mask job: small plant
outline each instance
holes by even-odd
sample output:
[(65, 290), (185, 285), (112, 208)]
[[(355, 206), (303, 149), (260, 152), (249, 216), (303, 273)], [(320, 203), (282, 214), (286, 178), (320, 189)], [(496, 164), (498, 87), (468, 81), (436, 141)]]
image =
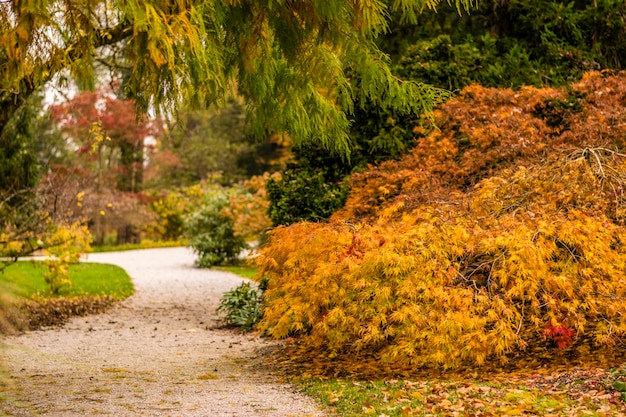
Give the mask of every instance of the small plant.
[(249, 282), (245, 282), (234, 289), (225, 293), (217, 309), (218, 313), (226, 312), (225, 321), (227, 325), (238, 327), (244, 332), (253, 330), (264, 314), (262, 310), (263, 287), (254, 285)]

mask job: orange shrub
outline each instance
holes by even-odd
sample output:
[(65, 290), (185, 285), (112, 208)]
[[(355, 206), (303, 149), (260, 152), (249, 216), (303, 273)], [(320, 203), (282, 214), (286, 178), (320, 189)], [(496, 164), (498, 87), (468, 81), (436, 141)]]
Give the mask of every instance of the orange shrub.
[(305, 223), (275, 229), (256, 261), (262, 275), (269, 278), (262, 329), (273, 337), (302, 336), (301, 345), (332, 356), (345, 355), (357, 361), (365, 354), (383, 362), (422, 366), (454, 367), (497, 359), (503, 362), (529, 347), (575, 348), (583, 344), (596, 348), (617, 344), (626, 334), (626, 230), (623, 192), (626, 186), (626, 155), (621, 153), (626, 135), (626, 74), (611, 76), (596, 73), (588, 75), (570, 91), (526, 89), (516, 92), (471, 86), (436, 115), (440, 130), (432, 131), (409, 156), (352, 177), (354, 186), (347, 206), (322, 225)]

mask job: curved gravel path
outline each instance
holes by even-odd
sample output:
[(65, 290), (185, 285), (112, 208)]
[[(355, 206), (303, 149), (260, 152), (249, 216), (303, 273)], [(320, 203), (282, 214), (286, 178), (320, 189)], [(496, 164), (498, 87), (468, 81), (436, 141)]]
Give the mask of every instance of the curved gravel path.
[(187, 248), (168, 248), (114, 253), (90, 254), (88, 261), (119, 265), (127, 271), (135, 283), (136, 294), (102, 315), (75, 318), (61, 328), (30, 332), (19, 336), (6, 338), (0, 356), (9, 369), (0, 410), (10, 415), (83, 416), (109, 415), (116, 416), (306, 416), (323, 416), (314, 402), (287, 384), (282, 383), (265, 368), (256, 351), (269, 343), (256, 337), (216, 328), (219, 322), (215, 310), (223, 293), (243, 281), (232, 274), (193, 268), (193, 255)]

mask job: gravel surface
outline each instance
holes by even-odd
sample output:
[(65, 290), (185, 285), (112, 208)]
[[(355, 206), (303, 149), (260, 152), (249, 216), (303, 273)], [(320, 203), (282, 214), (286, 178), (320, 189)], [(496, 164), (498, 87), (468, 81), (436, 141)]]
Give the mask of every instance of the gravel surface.
[(87, 261), (115, 264), (124, 268), (135, 282), (136, 294), (101, 315), (75, 318), (61, 328), (29, 332), (19, 336), (4, 338), (0, 359), (7, 365), (9, 374), (5, 376), (0, 411), (10, 415), (83, 416), (107, 415), (120, 416), (324, 416), (314, 402), (264, 368), (258, 349), (271, 343), (256, 337), (218, 328), (219, 321), (215, 311), (222, 294), (242, 282), (241, 278), (229, 273), (193, 268), (193, 255), (187, 248), (169, 248), (113, 253), (91, 254)]

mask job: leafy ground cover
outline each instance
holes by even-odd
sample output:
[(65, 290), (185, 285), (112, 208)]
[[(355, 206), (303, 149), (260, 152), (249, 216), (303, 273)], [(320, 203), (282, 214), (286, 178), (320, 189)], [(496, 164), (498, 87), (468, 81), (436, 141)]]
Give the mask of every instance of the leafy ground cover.
[(317, 398), (334, 414), (342, 416), (356, 416), (371, 415), (380, 417), (407, 416), (505, 416), (528, 415), (551, 416), (609, 416), (622, 415), (626, 410), (620, 399), (620, 394), (611, 388), (615, 376), (603, 369), (579, 369), (553, 373), (543, 369), (531, 374), (507, 374), (491, 375), (487, 378), (475, 376), (466, 379), (461, 376), (451, 379), (428, 378), (357, 381), (341, 379), (324, 380), (316, 379), (303, 380), (301, 383), (307, 393)]
[(11, 307), (5, 307), (3, 314), (9, 316), (6, 320), (20, 327), (36, 328), (61, 324), (71, 317), (101, 312), (115, 302), (123, 299), (133, 294), (134, 290), (131, 279), (123, 269), (113, 265), (93, 263), (82, 263), (70, 266), (69, 274), (72, 285), (66, 288), (58, 295), (53, 295), (44, 277), (47, 268), (45, 264), (41, 262), (19, 261), (6, 268), (0, 276), (0, 284), (5, 292), (12, 296)]
[(553, 356), (550, 352), (536, 353), (503, 367), (496, 363), (478, 368), (473, 367), (452, 371), (440, 369), (412, 369), (391, 365), (381, 368), (375, 360), (356, 366), (347, 358), (332, 358), (311, 355), (305, 360), (296, 340), (292, 338), (281, 347), (271, 348), (282, 350), (267, 355), (269, 364), (325, 407), (330, 416), (374, 416), (378, 417), (413, 416), (506, 416), (529, 415), (553, 417), (558, 416), (626, 416), (626, 361), (620, 349), (594, 357), (577, 358), (573, 355)]

